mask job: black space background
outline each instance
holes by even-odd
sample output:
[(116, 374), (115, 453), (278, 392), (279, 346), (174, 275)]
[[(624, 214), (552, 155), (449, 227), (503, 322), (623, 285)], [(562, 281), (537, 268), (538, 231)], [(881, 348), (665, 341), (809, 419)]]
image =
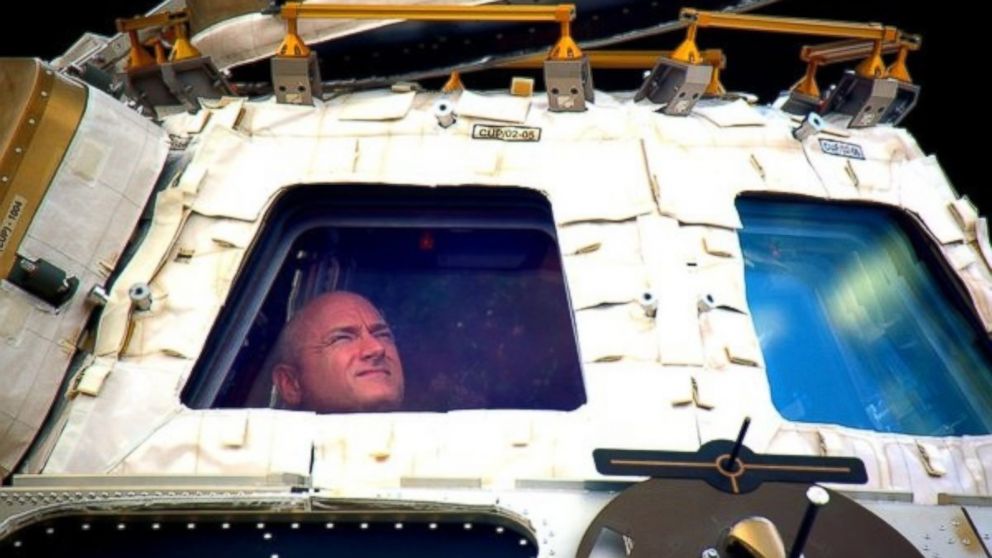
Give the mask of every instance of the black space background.
[[(983, 48), (992, 48), (992, 41), (983, 42), (982, 18), (964, 3), (943, 5), (935, 2), (909, 2), (897, 0), (837, 0), (832, 2), (813, 0), (783, 0), (763, 9), (761, 13), (843, 20), (880, 22), (923, 35), (923, 50), (910, 55), (909, 68), (915, 82), (923, 86), (920, 103), (904, 124), (916, 137), (926, 152), (936, 154), (955, 187), (975, 201), (984, 215), (992, 213), (992, 193), (988, 192), (984, 168), (986, 138), (980, 137), (992, 124), (986, 104), (992, 96), (983, 89), (989, 69)], [(50, 4), (49, 14), (38, 5), (20, 4), (31, 12), (6, 10), (0, 24), (0, 56), (36, 56), (46, 59), (59, 55), (85, 30), (111, 35), (114, 18), (142, 13), (157, 3), (153, 1), (98, 0), (92, 3)], [(763, 35), (726, 31), (702, 30), (698, 41), (701, 48), (723, 48), (728, 58), (728, 68), (723, 75), (727, 89), (755, 92), (767, 103), (801, 76), (804, 67), (798, 59), (798, 48), (811, 40), (777, 35)], [(819, 74), (821, 88), (833, 82), (840, 69), (827, 68)], [(670, 35), (657, 38), (656, 48), (673, 48), (682, 37)]]

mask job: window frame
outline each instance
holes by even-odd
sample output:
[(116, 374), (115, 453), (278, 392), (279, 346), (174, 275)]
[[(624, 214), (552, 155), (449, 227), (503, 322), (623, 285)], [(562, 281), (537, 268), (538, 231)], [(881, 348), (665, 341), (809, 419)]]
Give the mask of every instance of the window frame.
[[(980, 349), (992, 358), (992, 337), (987, 333), (981, 317), (962, 278), (954, 269), (951, 263), (941, 250), (940, 243), (927, 226), (926, 222), (918, 215), (906, 208), (872, 200), (829, 199), (812, 196), (759, 191), (743, 191), (734, 198), (735, 210), (740, 213), (739, 203), (780, 203), (830, 206), (836, 208), (861, 208), (879, 212), (905, 236), (908, 245), (922, 266), (927, 269), (948, 306), (959, 313), (968, 327), (978, 336), (984, 333), (984, 343)], [(772, 407), (783, 420), (803, 424), (828, 424), (845, 428), (858, 428), (831, 421), (817, 419), (795, 420), (787, 418), (773, 401)], [(915, 436), (924, 435), (904, 432), (892, 432), (869, 429), (873, 433)], [(765, 372), (771, 393), (772, 387), (766, 363)], [(747, 228), (742, 219), (741, 233)], [(761, 332), (755, 322), (755, 331), (760, 336)]]
[(436, 187), (382, 184), (321, 184), (297, 184), (282, 190), (266, 211), (235, 278), (180, 395), (181, 402), (191, 409), (256, 408), (217, 404), (238, 379), (232, 367), (293, 246), (301, 236), (314, 229), (341, 227), (409, 228), (414, 227), (453, 229), (457, 228), (534, 230), (547, 235), (558, 252), (565, 298), (582, 390), (582, 398), (576, 409), (587, 403), (588, 398), (573, 309), (550, 200), (538, 190), (523, 187), (473, 185)]

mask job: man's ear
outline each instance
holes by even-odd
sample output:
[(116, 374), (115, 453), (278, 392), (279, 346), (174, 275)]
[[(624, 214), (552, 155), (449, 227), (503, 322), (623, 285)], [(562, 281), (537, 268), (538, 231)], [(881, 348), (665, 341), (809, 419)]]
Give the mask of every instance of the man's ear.
[(273, 381), (280, 398), (287, 407), (292, 408), (298, 407), (302, 399), (302, 388), (296, 368), (288, 364), (280, 363), (275, 366), (272, 373)]

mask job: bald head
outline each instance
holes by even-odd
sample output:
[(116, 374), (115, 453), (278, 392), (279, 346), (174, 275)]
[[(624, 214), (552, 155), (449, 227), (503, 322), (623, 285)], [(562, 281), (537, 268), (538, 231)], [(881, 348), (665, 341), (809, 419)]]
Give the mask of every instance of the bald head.
[(402, 402), (404, 390), (403, 370), (392, 333), (379, 311), (365, 298), (353, 293), (340, 291), (322, 295), (312, 300), (293, 317), (281, 332), (276, 348), (276, 361), (272, 368), (272, 378), (280, 398), (287, 407), (321, 413), (395, 410)]

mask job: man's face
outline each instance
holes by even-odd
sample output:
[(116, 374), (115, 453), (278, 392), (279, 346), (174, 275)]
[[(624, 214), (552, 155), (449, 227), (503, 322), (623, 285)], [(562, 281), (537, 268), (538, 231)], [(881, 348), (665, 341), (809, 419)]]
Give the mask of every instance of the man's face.
[(403, 400), (404, 380), (402, 366), (391, 330), (374, 306), (362, 297), (346, 293), (337, 293), (316, 300), (304, 310), (299, 347), (297, 377), (300, 383), (300, 398), (298, 408), (318, 412), (342, 412), (388, 410), (397, 408)]

